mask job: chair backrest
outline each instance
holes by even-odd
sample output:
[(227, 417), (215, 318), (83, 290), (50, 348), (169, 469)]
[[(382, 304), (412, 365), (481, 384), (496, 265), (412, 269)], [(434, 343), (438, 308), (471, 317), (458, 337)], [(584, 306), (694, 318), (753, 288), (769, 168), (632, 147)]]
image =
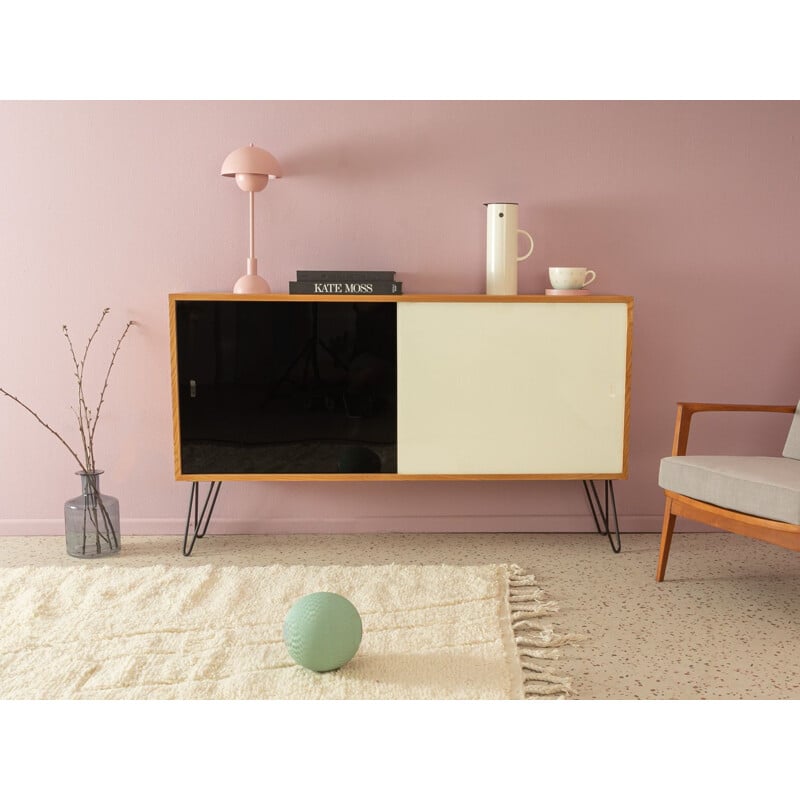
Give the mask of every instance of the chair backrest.
[(795, 411), (788, 435), (782, 453), (784, 457), (800, 460), (800, 404), (799, 404)]

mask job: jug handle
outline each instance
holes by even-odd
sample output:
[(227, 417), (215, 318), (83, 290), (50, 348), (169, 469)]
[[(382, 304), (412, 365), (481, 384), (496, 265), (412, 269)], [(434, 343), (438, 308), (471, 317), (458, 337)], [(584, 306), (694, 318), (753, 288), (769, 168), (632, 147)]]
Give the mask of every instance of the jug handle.
[(526, 259), (532, 254), (534, 247), (534, 242), (531, 235), (526, 231), (522, 230), (518, 230), (517, 233), (522, 234), (527, 237), (530, 242), (530, 247), (528, 251), (525, 255), (517, 257), (517, 261), (521, 261)]

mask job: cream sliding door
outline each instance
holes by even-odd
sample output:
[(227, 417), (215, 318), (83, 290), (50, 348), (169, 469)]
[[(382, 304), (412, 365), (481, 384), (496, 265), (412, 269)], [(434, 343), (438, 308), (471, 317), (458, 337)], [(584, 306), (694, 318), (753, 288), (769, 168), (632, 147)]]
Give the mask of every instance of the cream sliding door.
[(398, 302), (398, 472), (402, 474), (441, 475), (563, 475), (576, 474), (621, 475), (623, 468), (628, 310), (625, 302), (474, 302)]

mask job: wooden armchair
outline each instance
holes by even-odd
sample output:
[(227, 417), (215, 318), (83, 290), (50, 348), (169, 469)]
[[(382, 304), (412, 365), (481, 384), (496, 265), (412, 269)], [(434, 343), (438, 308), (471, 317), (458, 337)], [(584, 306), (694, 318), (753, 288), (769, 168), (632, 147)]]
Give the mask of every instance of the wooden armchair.
[[(664, 489), (666, 498), (656, 579), (659, 583), (664, 579), (676, 517), (680, 516), (728, 531), (774, 544), (800, 552), (800, 406), (755, 405), (698, 403), (678, 403), (672, 457), (661, 459), (659, 485)], [(782, 456), (686, 456), (691, 421), (694, 414), (707, 411), (724, 412), (743, 411), (789, 413), (795, 414)]]

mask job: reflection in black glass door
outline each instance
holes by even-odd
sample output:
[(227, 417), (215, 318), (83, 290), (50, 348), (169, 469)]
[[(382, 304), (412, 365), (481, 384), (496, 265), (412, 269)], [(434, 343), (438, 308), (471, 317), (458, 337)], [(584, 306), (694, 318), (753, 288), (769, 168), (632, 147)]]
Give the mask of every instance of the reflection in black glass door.
[(396, 377), (396, 304), (392, 302), (253, 301), (175, 301), (180, 425), (181, 470), (184, 475), (263, 474), (397, 473)]

